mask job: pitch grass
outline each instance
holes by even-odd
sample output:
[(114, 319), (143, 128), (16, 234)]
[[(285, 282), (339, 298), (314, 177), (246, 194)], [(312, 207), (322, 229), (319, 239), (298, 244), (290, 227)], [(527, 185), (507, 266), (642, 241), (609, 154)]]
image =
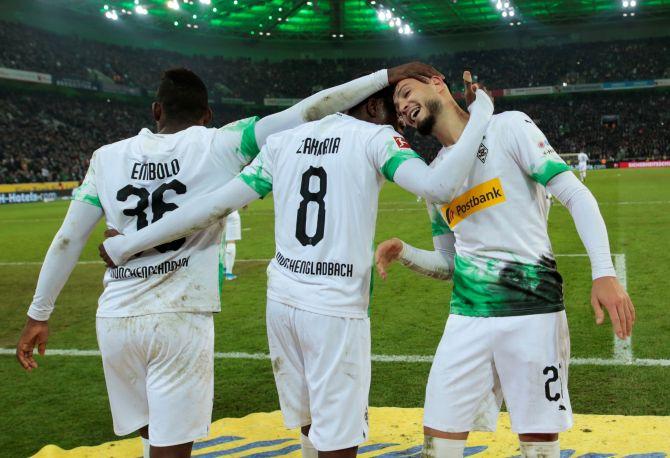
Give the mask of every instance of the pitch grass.
[[(587, 183), (598, 199), (608, 228), (613, 252), (626, 254), (629, 291), (639, 313), (633, 340), (634, 356), (641, 358), (670, 359), (670, 319), (667, 312), (670, 301), (666, 295), (670, 246), (670, 170), (653, 169), (649, 170), (613, 170), (590, 172)], [(24, 373), (11, 355), (0, 357), (0, 456), (28, 456), (49, 442), (68, 448), (114, 440), (101, 363), (97, 357), (46, 357), (39, 359), (40, 369), (30, 374)], [(420, 277), (398, 266), (393, 268), (386, 283), (376, 277), (371, 311), (374, 354), (434, 354), (448, 313), (451, 284)], [(40, 265), (7, 265), (2, 263), (41, 261), (67, 207), (67, 202), (0, 206), (0, 347), (13, 347), (24, 322)], [(572, 366), (570, 380), (571, 399), (576, 413), (647, 415), (670, 415), (670, 399), (667, 395), (670, 367), (622, 367)], [(267, 352), (264, 321), (266, 262), (239, 262), (234, 270), (239, 279), (225, 284), (222, 312), (216, 316), (216, 351)], [(101, 291), (102, 264), (78, 265), (59, 299), (51, 323), (50, 348), (97, 349), (94, 326), (96, 299)], [(214, 418), (241, 416), (252, 412), (276, 410), (278, 404), (269, 361), (217, 360)], [(612, 336), (610, 326), (595, 327), (589, 302), (590, 274), (588, 258), (558, 257), (559, 268), (564, 277), (573, 357), (612, 357)], [(425, 205), (394, 185), (386, 185), (381, 195), (376, 241), (396, 235), (417, 246), (430, 248), (431, 241)], [(370, 405), (414, 407), (422, 405), (429, 364), (374, 363)], [(244, 240), (238, 245), (238, 259), (264, 259), (273, 256), (273, 222), (271, 198), (255, 203), (242, 214)], [(568, 212), (558, 204), (551, 209), (550, 230), (555, 253), (585, 253)], [(102, 224), (84, 251), (81, 260), (97, 260), (96, 247), (102, 236)]]

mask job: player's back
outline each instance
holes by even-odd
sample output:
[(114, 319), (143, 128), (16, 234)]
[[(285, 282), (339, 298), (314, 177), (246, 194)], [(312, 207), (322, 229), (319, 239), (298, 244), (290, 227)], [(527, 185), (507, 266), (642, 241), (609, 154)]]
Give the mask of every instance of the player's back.
[[(155, 134), (145, 128), (135, 137), (102, 147), (94, 153), (87, 176), (75, 198), (102, 206), (108, 226), (126, 234), (140, 229), (161, 219), (166, 213), (187, 205), (198, 205), (202, 196), (213, 191), (234, 177), (243, 162), (227, 143), (231, 130), (194, 126), (173, 134)], [(129, 260), (125, 265), (107, 270), (104, 277), (104, 291), (99, 300), (98, 316), (106, 317), (139, 315), (177, 311), (211, 312), (219, 310), (220, 275), (218, 250), (222, 227), (219, 222), (210, 227), (183, 238), (150, 249)]]
[(377, 126), (340, 113), (270, 137), (267, 144), (268, 154), (264, 159), (271, 161), (272, 185), (274, 194), (276, 254), (269, 267), (268, 298), (300, 308), (336, 316), (365, 317), (369, 300), (374, 236), (379, 192), (384, 180), (378, 157), (370, 145), (380, 132), (394, 132), (389, 126)]

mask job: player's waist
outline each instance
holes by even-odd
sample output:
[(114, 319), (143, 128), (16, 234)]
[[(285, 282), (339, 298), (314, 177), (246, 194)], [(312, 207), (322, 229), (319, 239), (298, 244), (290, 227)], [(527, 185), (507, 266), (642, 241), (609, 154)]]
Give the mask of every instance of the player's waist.
[(543, 256), (532, 262), (524, 262), (517, 260), (488, 258), (480, 256), (468, 256), (456, 255), (453, 279), (454, 285), (451, 304), (451, 313), (472, 316), (507, 316), (554, 312), (564, 310), (562, 277), (558, 272), (553, 257)]

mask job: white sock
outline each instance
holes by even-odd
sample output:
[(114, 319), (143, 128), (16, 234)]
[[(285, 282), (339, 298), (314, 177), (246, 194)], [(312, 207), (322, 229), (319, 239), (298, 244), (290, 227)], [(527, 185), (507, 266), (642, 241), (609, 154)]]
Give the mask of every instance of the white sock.
[(463, 458), (466, 440), (457, 440), (433, 437), (425, 435), (424, 438), (424, 444), (422, 457), (433, 458)]
[(141, 437), (143, 448), (143, 458), (150, 458), (150, 445), (149, 440), (142, 437)]
[(520, 441), (520, 450), (522, 458), (560, 458), (560, 448), (559, 441), (557, 440), (553, 442), (526, 442)]
[(301, 449), (303, 458), (318, 458), (318, 452), (308, 437), (301, 433)]
[(233, 274), (233, 267), (235, 262), (236, 252), (236, 243), (232, 242), (227, 242), (225, 250), (225, 268), (227, 274)]

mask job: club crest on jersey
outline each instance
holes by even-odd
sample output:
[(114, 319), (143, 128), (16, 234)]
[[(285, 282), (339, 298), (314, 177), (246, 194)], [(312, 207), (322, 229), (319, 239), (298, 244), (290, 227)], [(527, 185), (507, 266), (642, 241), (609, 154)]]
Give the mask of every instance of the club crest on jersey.
[(404, 137), (398, 136), (393, 136), (394, 139), (398, 148), (403, 149), (411, 149), (411, 146)]
[(484, 164), (486, 160), (488, 153), (488, 148), (483, 144), (485, 143), (481, 143), (478, 149), (477, 156), (478, 159)]
[(471, 215), (484, 209), (497, 205), (506, 201), (506, 197), (501, 182), (499, 178), (495, 178), (478, 185), (457, 197), (448, 204), (444, 205), (441, 209), (442, 216), (452, 230), (457, 224)]

